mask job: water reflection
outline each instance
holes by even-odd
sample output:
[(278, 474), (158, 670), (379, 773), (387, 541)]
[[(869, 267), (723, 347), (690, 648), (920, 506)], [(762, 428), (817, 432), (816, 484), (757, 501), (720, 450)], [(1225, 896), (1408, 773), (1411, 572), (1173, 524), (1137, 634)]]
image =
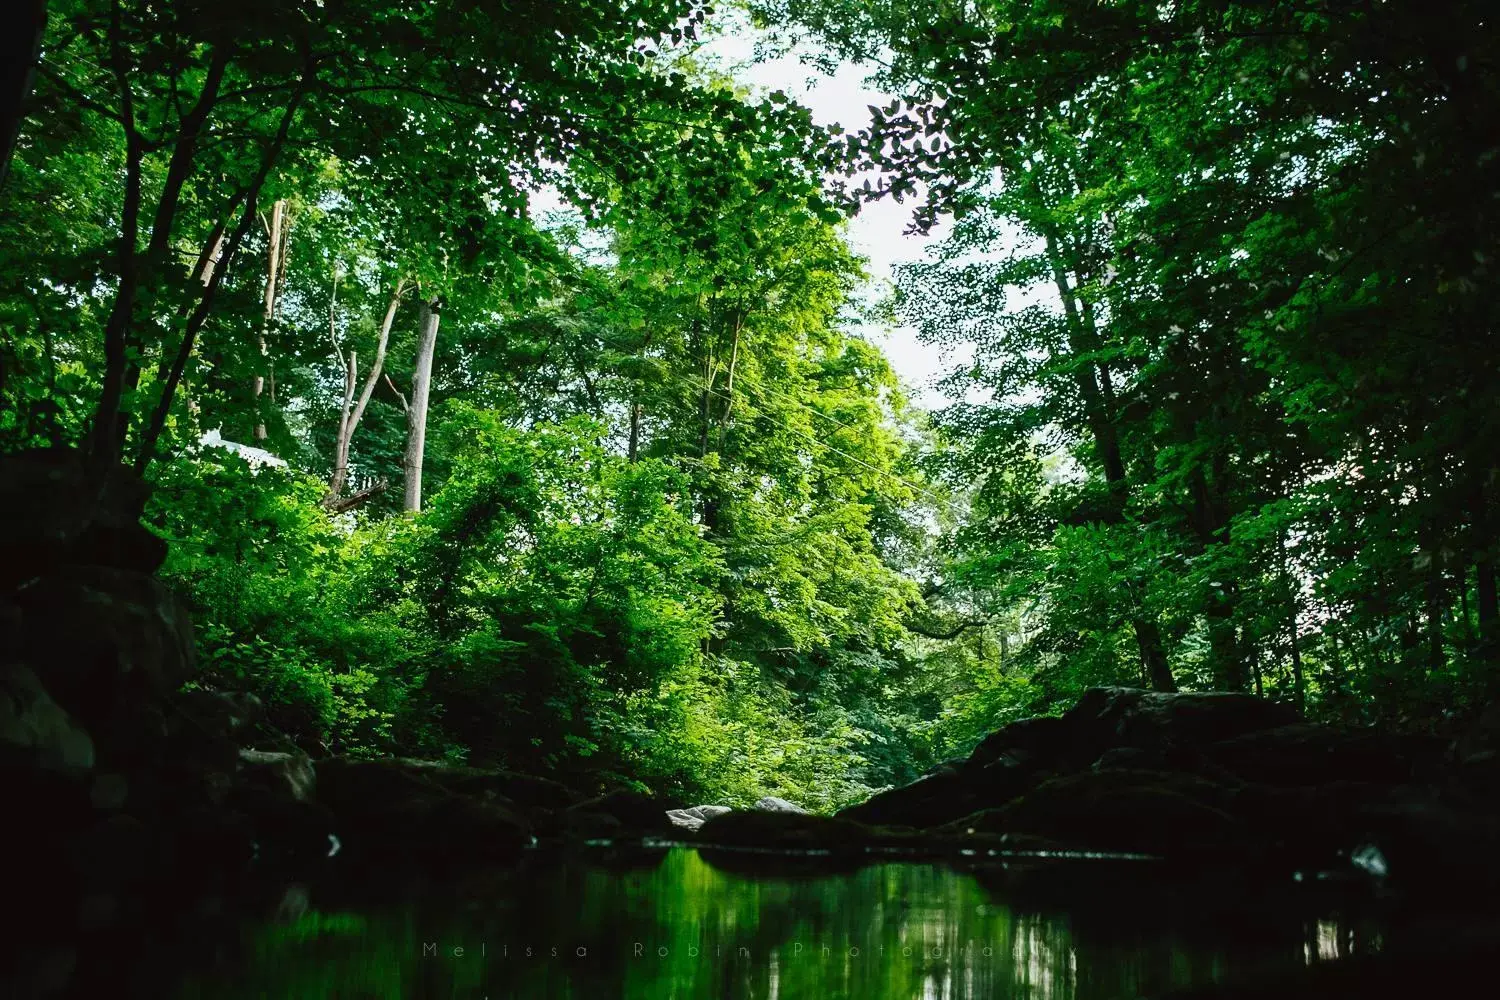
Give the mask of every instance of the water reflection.
[(1161, 915), (1155, 906), (1057, 909), (1007, 901), (977, 877), (928, 864), (888, 863), (852, 871), (769, 877), (727, 872), (689, 849), (675, 849), (636, 867), (539, 864), (516, 874), (479, 900), (429, 899), (396, 907), (325, 908), (315, 896), (311, 909), (247, 928), (243, 945), (232, 959), (197, 977), (180, 992), (183, 997), (500, 997), (779, 1000), (854, 998), (862, 1000), (962, 1000), (997, 997), (1073, 1000), (1148, 995), (1174, 987), (1221, 980), (1226, 975), (1339, 957), (1378, 945), (1378, 940), (1343, 922), (1285, 917), (1229, 926), (1188, 913)]

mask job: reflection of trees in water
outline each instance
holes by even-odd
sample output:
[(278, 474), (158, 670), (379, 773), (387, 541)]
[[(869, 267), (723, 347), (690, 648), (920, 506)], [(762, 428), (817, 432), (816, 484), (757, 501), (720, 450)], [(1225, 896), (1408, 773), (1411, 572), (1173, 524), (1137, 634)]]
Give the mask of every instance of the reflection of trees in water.
[(607, 868), (541, 865), (507, 880), (492, 898), (463, 905), (439, 900), (361, 914), (359, 921), (337, 920), (312, 910), (294, 923), (264, 926), (251, 937), (243, 968), (203, 989), (202, 995), (482, 996), (742, 1000), (856, 997), (872, 999), (1015, 997), (1036, 1000), (1093, 1000), (1221, 979), (1227, 974), (1350, 954), (1377, 944), (1345, 924), (1261, 913), (1254, 934), (1210, 922), (1182, 923), (1183, 912), (1161, 915), (1155, 901), (1115, 893), (1112, 904), (1055, 911), (1029, 903), (1015, 910), (973, 876), (930, 865), (889, 864), (820, 875), (726, 872), (689, 850), (675, 850), (657, 860), (625, 859)]

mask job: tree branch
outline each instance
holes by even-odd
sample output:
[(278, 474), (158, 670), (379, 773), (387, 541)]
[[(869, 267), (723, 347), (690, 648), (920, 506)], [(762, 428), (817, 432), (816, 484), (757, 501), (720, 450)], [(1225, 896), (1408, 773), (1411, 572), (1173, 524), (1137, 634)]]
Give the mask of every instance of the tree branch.
[(332, 514), (340, 514), (357, 508), (383, 492), (388, 488), (388, 481), (383, 477), (371, 486), (346, 497), (341, 498), (330, 495), (324, 499), (323, 506)]

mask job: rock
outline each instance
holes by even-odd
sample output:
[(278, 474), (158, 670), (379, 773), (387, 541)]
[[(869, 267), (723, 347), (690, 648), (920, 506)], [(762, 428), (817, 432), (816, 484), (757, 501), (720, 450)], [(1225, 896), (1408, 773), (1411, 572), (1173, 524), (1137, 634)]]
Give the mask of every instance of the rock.
[(1037, 717), (1016, 722), (1002, 728), (981, 741), (963, 766), (970, 769), (988, 766), (1004, 757), (1021, 764), (1029, 763), (1038, 759), (1055, 760), (1068, 756), (1072, 751), (1072, 730), (1069, 724), (1056, 717)]
[(91, 471), (82, 452), (59, 448), (29, 450), (0, 456), (0, 591), (46, 575), (63, 565), (100, 565), (150, 574), (165, 560), (166, 545), (139, 522), (150, 489), (140, 477), (124, 466), (114, 467), (102, 479)]
[[(173, 856), (178, 872), (211, 878), (214, 873), (241, 873), (262, 856), (262, 843), (275, 850), (276, 836), (256, 830), (257, 815), (248, 815), (257, 811), (241, 801), (232, 806), (222, 804), (198, 805), (184, 810), (174, 820)], [(276, 820), (263, 825), (276, 828)], [(279, 808), (284, 804), (278, 799), (273, 806)]]
[(0, 668), (0, 745), (4, 746), (8, 760), (19, 766), (75, 774), (89, 771), (95, 764), (94, 745), (88, 733), (60, 706), (54, 701), (30, 667), (13, 663)]
[(1489, 899), (1500, 886), (1500, 817), (1459, 810), (1432, 793), (1414, 787), (1359, 805), (1351, 818), (1352, 835), (1344, 845), (1350, 860), (1376, 879), (1413, 896), (1430, 900), (1455, 901), (1477, 895)]
[(1222, 692), (1185, 692), (1167, 693), (1125, 688), (1094, 688), (1085, 692), (1077, 704), (1060, 718), (1072, 744), (1093, 760), (1105, 750), (1116, 747), (1160, 749), (1176, 746), (1200, 746), (1256, 732), (1301, 723), (1299, 715), (1288, 706), (1246, 694)]
[(107, 811), (118, 810), (124, 806), (129, 794), (129, 782), (125, 776), (117, 774), (102, 774), (96, 776), (90, 787), (90, 803), (96, 810)]
[(168, 700), (178, 715), (204, 731), (217, 735), (232, 736), (247, 734), (264, 719), (265, 707), (261, 700), (253, 694), (235, 691), (216, 691), (200, 689), (188, 691), (176, 691)]
[(1399, 754), (1384, 739), (1370, 732), (1347, 733), (1330, 727), (1299, 723), (1244, 734), (1204, 746), (1202, 755), (1244, 781), (1283, 786), (1319, 785), (1335, 781), (1369, 782), (1395, 785), (1409, 782), (1413, 776), (1413, 753)]
[(945, 765), (910, 785), (877, 793), (864, 803), (840, 812), (839, 817), (862, 823), (932, 829), (986, 809), (999, 808), (1050, 779), (1096, 767), (1102, 770), (1143, 769), (1165, 772), (1181, 770), (1219, 780), (1229, 776), (1199, 752), (1200, 746), (1300, 722), (1290, 708), (1247, 695), (1223, 693), (1162, 693), (1122, 688), (1095, 688), (1085, 692), (1076, 706), (1061, 716), (1029, 719), (1007, 725), (982, 741), (967, 760), (956, 766)]
[(753, 808), (762, 811), (807, 814), (807, 810), (785, 799), (773, 796), (764, 796), (756, 801)]
[(668, 813), (675, 810), (675, 805), (634, 791), (618, 790), (595, 798), (576, 803), (563, 812), (561, 819), (566, 830), (575, 837), (590, 839), (617, 837), (671, 836), (680, 829), (668, 818)]
[(360, 760), (338, 757), (315, 761), (314, 772), (319, 801), (334, 811), (336, 815), (351, 814), (377, 808), (382, 804), (446, 794), (440, 786), (413, 773), (396, 761), (386, 760)]
[(26, 587), (15, 599), (23, 621), (22, 659), (34, 665), (55, 700), (90, 728), (120, 721), (135, 727), (134, 713), (144, 704), (158, 705), (192, 675), (195, 663), (192, 629), (186, 607), (169, 588), (149, 575), (108, 567), (66, 567)]
[(984, 819), (985, 830), (1041, 837), (1077, 848), (1177, 856), (1205, 851), (1233, 852), (1247, 843), (1245, 826), (1228, 810), (1233, 800), (1233, 790), (1199, 777), (1168, 772), (1121, 770), (1086, 771), (1046, 781)]
[(668, 810), (666, 816), (673, 826), (692, 831), (696, 831), (708, 820), (716, 816), (732, 811), (730, 807), (717, 805), (700, 805), (688, 808)]
[(241, 780), (250, 784), (263, 786), (273, 793), (279, 792), (298, 802), (310, 801), (313, 797), (316, 781), (316, 774), (311, 759), (304, 753), (258, 751), (253, 749), (240, 749), (239, 754)]
[(159, 838), (151, 828), (135, 817), (117, 813), (100, 820), (82, 834), (73, 846), (74, 864), (84, 886), (89, 888), (138, 886), (160, 870), (158, 852)]
[(858, 823), (882, 826), (904, 826), (922, 829), (935, 827), (962, 817), (994, 803), (984, 801), (967, 774), (955, 771), (934, 774), (907, 785), (879, 792), (863, 803), (840, 811), (836, 814), (838, 818)]
[(455, 794), (437, 782), (418, 775), (399, 762), (387, 760), (363, 761), (335, 758), (316, 764), (318, 797), (333, 813), (343, 853), (362, 859), (435, 868), (475, 861), (511, 860), (532, 839), (527, 823), (499, 799), (482, 800)]
[(702, 843), (717, 846), (791, 851), (820, 850), (843, 852), (861, 852), (870, 841), (872, 832), (860, 824), (838, 818), (817, 816), (805, 813), (751, 810), (733, 810), (708, 819), (699, 830), (697, 839)]
[(393, 762), (415, 775), (433, 781), (456, 794), (502, 799), (524, 809), (562, 810), (579, 801), (579, 796), (564, 784), (550, 779), (494, 768), (481, 768), (397, 757)]
[(1467, 726), (1459, 738), (1454, 742), (1452, 757), (1461, 764), (1476, 760), (1489, 759), (1500, 753), (1500, 701), (1492, 701)]

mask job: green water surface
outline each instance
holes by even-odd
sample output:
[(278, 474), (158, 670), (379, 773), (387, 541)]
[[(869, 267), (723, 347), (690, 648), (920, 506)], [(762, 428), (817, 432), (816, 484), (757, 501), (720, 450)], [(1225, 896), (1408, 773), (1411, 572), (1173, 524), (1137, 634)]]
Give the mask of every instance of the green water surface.
[[(691, 848), (675, 848), (625, 864), (582, 861), (538, 862), (489, 884), (476, 876), (467, 893), (423, 893), (400, 904), (321, 903), (316, 894), (294, 891), (280, 913), (246, 924), (239, 942), (182, 988), (181, 997), (536, 998), (674, 1000), (983, 998), (1079, 999), (1152, 996), (1175, 987), (1220, 981), (1232, 974), (1299, 965), (1379, 948), (1378, 933), (1335, 916), (1236, 908), (1232, 900), (1182, 901), (1172, 905), (1100, 876), (1097, 905), (1018, 898), (1005, 872), (971, 873), (936, 865), (892, 862), (844, 871), (812, 858), (794, 872), (745, 874), (743, 859), (704, 857)], [(1073, 880), (1087, 890), (1092, 876), (1086, 871)]]

